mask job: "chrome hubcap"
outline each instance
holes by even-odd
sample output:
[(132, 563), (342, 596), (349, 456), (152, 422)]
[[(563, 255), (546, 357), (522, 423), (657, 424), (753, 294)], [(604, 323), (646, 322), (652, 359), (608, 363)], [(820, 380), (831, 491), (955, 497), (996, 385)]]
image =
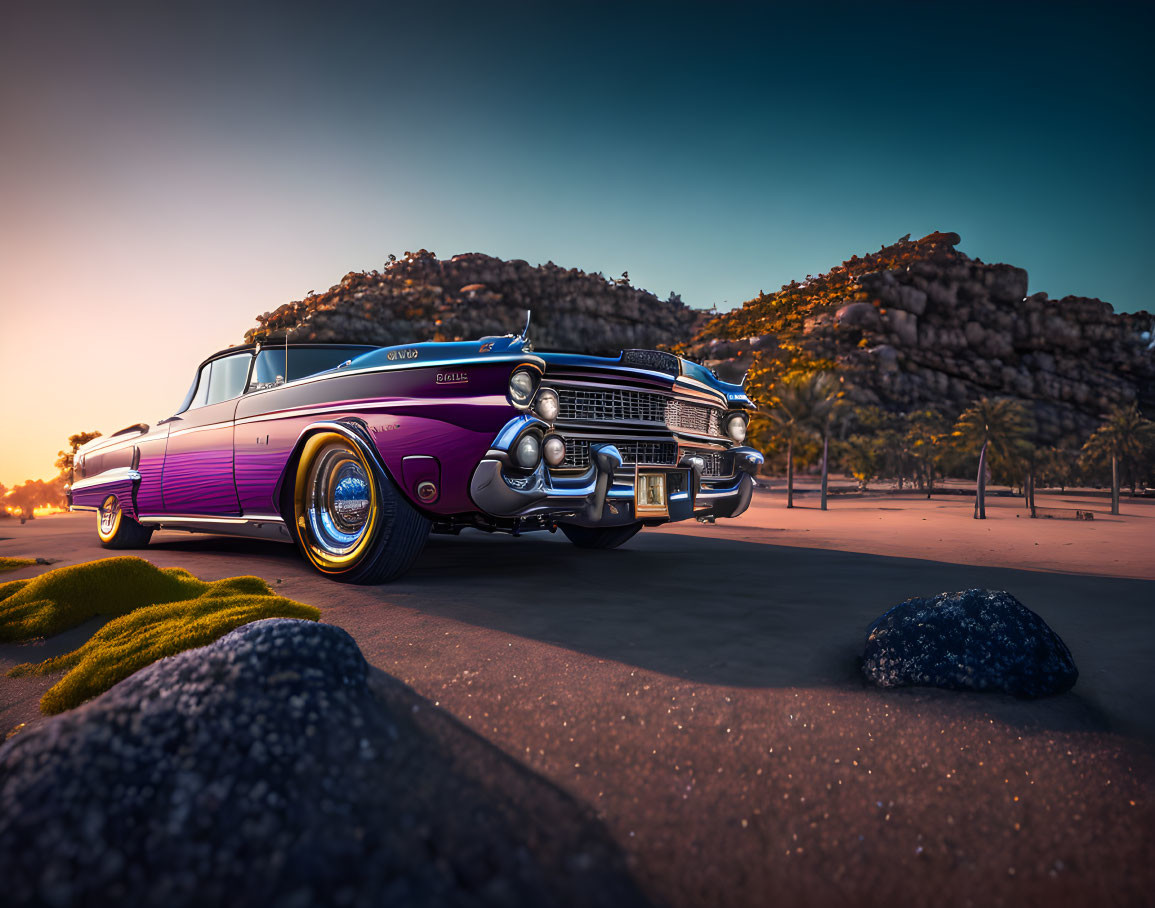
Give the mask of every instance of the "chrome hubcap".
[(324, 448), (313, 461), (305, 491), (305, 504), (306, 516), (314, 542), (329, 555), (342, 556), (354, 550), (366, 532), (371, 514), (371, 494), (368, 477), (361, 463), (351, 451), (341, 445), (333, 444)]
[(119, 507), (115, 497), (109, 496), (102, 504), (99, 514), (99, 527), (102, 534), (107, 535), (112, 532)]

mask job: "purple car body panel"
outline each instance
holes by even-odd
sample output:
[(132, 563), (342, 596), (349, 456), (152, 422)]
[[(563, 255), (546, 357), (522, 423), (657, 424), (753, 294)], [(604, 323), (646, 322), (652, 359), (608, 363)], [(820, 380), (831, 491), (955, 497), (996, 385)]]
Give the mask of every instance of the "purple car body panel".
[(241, 514), (234, 477), (233, 420), (239, 401), (235, 399), (190, 410), (173, 418), (170, 424), (163, 470), (162, 491), (163, 513), (176, 514), (236, 516)]

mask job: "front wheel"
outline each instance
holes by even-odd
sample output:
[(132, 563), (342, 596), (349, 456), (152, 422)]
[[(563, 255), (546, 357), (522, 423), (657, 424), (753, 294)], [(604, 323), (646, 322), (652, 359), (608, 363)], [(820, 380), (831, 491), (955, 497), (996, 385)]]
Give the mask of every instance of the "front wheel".
[(385, 474), (372, 466), (356, 445), (340, 433), (329, 432), (312, 435), (305, 443), (297, 470), (294, 489), (294, 525), (299, 544), (315, 569), (340, 581), (362, 584), (377, 584), (396, 579), (411, 567), (423, 548), (432, 524), (408, 503)]
[(102, 503), (97, 515), (97, 534), (102, 546), (111, 549), (132, 549), (145, 547), (150, 540), (153, 530), (145, 527), (124, 513), (120, 506), (117, 496), (109, 494)]
[(593, 549), (615, 549), (626, 543), (644, 527), (641, 522), (621, 526), (597, 528), (592, 528), (573, 525), (559, 525), (562, 531), (572, 543), (582, 548)]

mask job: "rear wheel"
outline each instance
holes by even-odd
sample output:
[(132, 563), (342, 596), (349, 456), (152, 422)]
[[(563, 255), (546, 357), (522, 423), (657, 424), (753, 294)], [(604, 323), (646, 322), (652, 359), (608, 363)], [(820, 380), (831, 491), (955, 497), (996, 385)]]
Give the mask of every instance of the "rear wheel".
[(116, 495), (108, 495), (103, 502), (97, 514), (97, 533), (102, 546), (112, 549), (128, 549), (145, 547), (150, 540), (153, 530), (145, 527), (123, 512)]
[(340, 581), (364, 584), (382, 583), (397, 578), (411, 567), (423, 548), (430, 531), (430, 522), (408, 503), (387, 476), (372, 466), (357, 447), (340, 433), (329, 432), (312, 435), (305, 443), (295, 478), (293, 507), (296, 536), (305, 554), (317, 570)]
[(561, 525), (560, 528), (570, 541), (579, 547), (590, 549), (613, 549), (621, 546), (631, 539), (644, 527), (641, 522), (621, 526), (598, 528), (592, 528), (573, 525)]

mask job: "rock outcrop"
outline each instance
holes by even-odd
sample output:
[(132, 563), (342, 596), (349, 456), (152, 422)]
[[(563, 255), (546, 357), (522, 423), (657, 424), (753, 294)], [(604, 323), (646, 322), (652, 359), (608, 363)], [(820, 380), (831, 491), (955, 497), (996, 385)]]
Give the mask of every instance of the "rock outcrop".
[(853, 258), (827, 273), (758, 297), (710, 323), (686, 349), (730, 379), (750, 368), (765, 368), (769, 377), (791, 367), (832, 369), (844, 376), (850, 400), (903, 412), (932, 407), (956, 414), (978, 397), (1015, 397), (1028, 403), (1034, 411), (1040, 443), (1085, 439), (1109, 408), (1135, 400), (1146, 413), (1155, 414), (1155, 350), (1151, 349), (1155, 317), (1148, 313), (1118, 314), (1102, 300), (1072, 297), (1054, 300), (1041, 293), (1028, 295), (1028, 272), (1006, 264), (987, 264), (957, 251), (958, 234), (937, 232), (914, 242), (905, 239), (874, 254)]
[(340, 628), (312, 622), (275, 619), (248, 624), (206, 647), (162, 660), (136, 673), (97, 699), (14, 737), (0, 749), (0, 868), (5, 904), (177, 906), (565, 905), (640, 904), (642, 900), (611, 841), (594, 818), (564, 794), (515, 763), (397, 681), (369, 668), (351, 637)]
[(862, 669), (868, 680), (881, 687), (928, 686), (957, 690), (1000, 691), (1024, 698), (1035, 698), (1064, 692), (1073, 687), (1079, 674), (1067, 647), (1042, 618), (1006, 592), (975, 589), (953, 593), (943, 593), (931, 598), (912, 598), (890, 609), (869, 627)]
[(532, 340), (539, 349), (561, 349), (612, 355), (625, 348), (651, 348), (685, 342), (706, 319), (673, 296), (665, 302), (649, 292), (632, 287), (624, 277), (615, 281), (574, 269), (565, 269), (550, 263), (535, 267), (522, 260), (506, 261), (478, 253), (457, 255), (445, 261), (423, 250), (390, 262), (380, 271), (352, 272), (323, 294), (313, 294), (257, 317), (258, 327), (246, 333), (245, 342), (283, 340), (287, 330), (291, 340), (366, 343), (383, 345), (436, 340), (456, 340), (515, 333), (523, 327), (526, 309), (533, 310)]
[(526, 308), (534, 311), (533, 339), (538, 348), (613, 354), (624, 348), (672, 347), (715, 368), (724, 379), (737, 380), (751, 368), (756, 398), (779, 373), (795, 367), (832, 369), (843, 375), (850, 400), (902, 412), (933, 407), (954, 416), (978, 397), (1014, 397), (1028, 402), (1034, 411), (1040, 444), (1081, 443), (1111, 407), (1136, 400), (1145, 413), (1155, 413), (1155, 317), (1146, 312), (1121, 314), (1101, 300), (1028, 294), (1027, 272), (1006, 264), (988, 264), (957, 251), (958, 234), (935, 233), (914, 242), (908, 238), (771, 294), (764, 294), (713, 320), (674, 297), (664, 301), (619, 279), (611, 282), (600, 275), (472, 253), (441, 261), (425, 249), (388, 263), (382, 270), (347, 274), (338, 285), (260, 316), (245, 341), (297, 340), (387, 344), (472, 338), (520, 331)]

